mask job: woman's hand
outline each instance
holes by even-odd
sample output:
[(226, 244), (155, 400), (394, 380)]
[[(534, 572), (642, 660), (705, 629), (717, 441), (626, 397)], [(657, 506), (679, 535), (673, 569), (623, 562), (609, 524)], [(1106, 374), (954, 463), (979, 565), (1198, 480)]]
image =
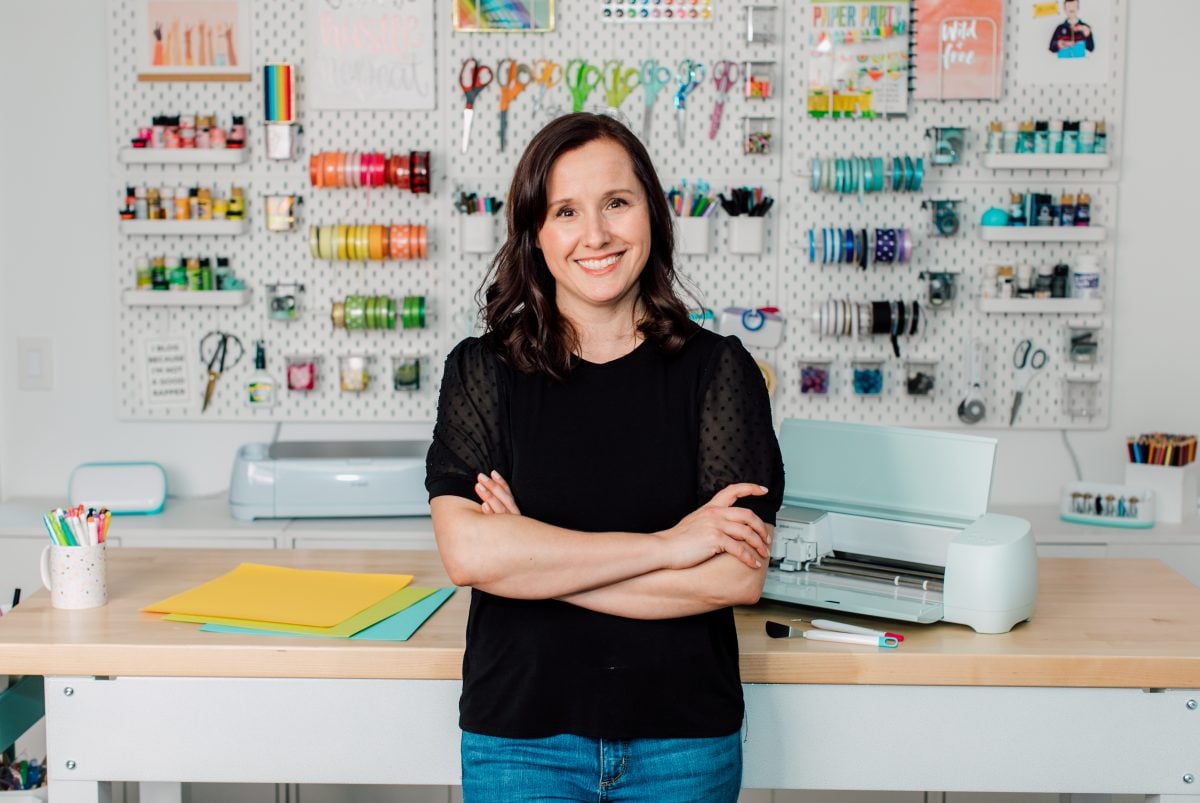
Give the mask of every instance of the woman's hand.
[(486, 514), (506, 514), (520, 515), (520, 511), (516, 504), (510, 488), (505, 480), (498, 472), (493, 470), (490, 476), (482, 473), (478, 474), (475, 490), (482, 503), (482, 511)]
[(669, 555), (667, 568), (684, 569), (700, 564), (723, 552), (734, 556), (753, 569), (761, 568), (761, 560), (770, 558), (770, 538), (767, 527), (757, 515), (748, 509), (732, 506), (740, 497), (764, 495), (769, 490), (763, 486), (750, 483), (734, 483), (721, 490), (706, 504), (684, 518), (672, 528), (656, 534), (668, 544)]

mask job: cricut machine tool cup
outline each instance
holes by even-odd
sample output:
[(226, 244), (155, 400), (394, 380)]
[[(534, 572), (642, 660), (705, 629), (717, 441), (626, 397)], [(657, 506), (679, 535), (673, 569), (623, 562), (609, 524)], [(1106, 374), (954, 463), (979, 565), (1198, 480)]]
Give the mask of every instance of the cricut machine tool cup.
[(40, 560), (40, 568), (43, 584), (50, 593), (52, 607), (63, 609), (87, 609), (103, 606), (108, 601), (106, 578), (105, 543), (83, 546), (62, 546), (57, 544), (45, 545)]

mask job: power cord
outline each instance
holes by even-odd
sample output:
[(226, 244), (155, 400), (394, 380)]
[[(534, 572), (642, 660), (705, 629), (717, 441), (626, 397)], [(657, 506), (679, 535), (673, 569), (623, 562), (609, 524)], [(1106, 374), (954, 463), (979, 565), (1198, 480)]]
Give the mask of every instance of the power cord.
[(1079, 461), (1077, 456), (1073, 448), (1068, 439), (1066, 429), (1060, 430), (1063, 443), (1072, 461), (1077, 481), (1082, 481), (1083, 479)]

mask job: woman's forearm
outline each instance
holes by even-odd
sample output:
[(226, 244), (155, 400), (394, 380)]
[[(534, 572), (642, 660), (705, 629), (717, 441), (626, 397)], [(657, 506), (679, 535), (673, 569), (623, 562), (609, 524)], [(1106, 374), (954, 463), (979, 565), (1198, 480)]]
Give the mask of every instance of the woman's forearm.
[(759, 600), (767, 568), (752, 569), (728, 554), (722, 554), (692, 568), (676, 570), (665, 569), (652, 572), (605, 586), (561, 597), (563, 601), (598, 612), (637, 619), (664, 619), (694, 615), (734, 605), (755, 603)]
[(451, 580), (457, 585), (474, 587), (493, 594), (518, 599), (543, 599), (558, 598), (613, 584), (662, 568), (668, 556), (659, 538), (653, 535), (617, 532), (582, 532), (556, 527), (519, 515), (486, 515), (477, 504), (461, 498), (446, 496), (431, 500), (434, 531), (442, 558)]

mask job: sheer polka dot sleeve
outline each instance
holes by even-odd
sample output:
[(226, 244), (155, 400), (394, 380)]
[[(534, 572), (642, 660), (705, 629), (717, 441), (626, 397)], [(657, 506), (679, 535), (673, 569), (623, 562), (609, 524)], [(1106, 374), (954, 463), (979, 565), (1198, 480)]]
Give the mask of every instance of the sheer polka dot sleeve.
[(431, 498), (442, 495), (453, 495), (479, 501), (474, 490), (477, 473), (495, 470), (508, 477), (510, 460), (505, 450), (501, 424), (503, 420), (500, 369), (496, 358), (478, 338), (470, 338), (459, 344), (447, 357), (439, 399), (437, 420), (427, 458), (426, 488)]
[(718, 346), (707, 370), (701, 405), (698, 471), (699, 498), (704, 502), (731, 483), (750, 482), (766, 486), (770, 491), (765, 495), (740, 499), (738, 505), (752, 510), (765, 522), (773, 524), (782, 501), (784, 480), (782, 459), (773, 424), (769, 398), (761, 372), (751, 356), (737, 338), (731, 336)]

